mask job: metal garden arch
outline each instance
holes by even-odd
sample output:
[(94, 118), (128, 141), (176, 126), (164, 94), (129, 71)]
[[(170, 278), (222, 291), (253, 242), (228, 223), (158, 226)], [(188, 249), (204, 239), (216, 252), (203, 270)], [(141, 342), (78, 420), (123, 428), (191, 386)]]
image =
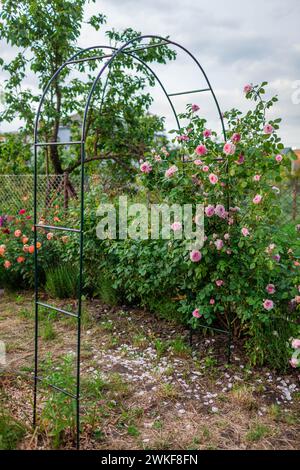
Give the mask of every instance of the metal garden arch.
[[(34, 355), (35, 359), (34, 370), (33, 426), (35, 427), (37, 422), (37, 394), (38, 382), (42, 381), (48, 386), (74, 399), (76, 403), (76, 445), (78, 450), (80, 443), (80, 363), (81, 329), (82, 296), (83, 278), (84, 230), (84, 180), (86, 127), (87, 117), (92, 97), (98, 82), (106, 70), (118, 55), (126, 54), (142, 64), (154, 77), (156, 81), (160, 86), (173, 112), (178, 128), (180, 129), (179, 119), (174, 105), (170, 97), (174, 96), (194, 93), (211, 92), (221, 124), (224, 141), (226, 141), (226, 134), (224, 122), (218, 101), (206, 73), (194, 55), (187, 49), (174, 41), (155, 35), (143, 35), (132, 39), (123, 44), (120, 48), (109, 46), (93, 46), (79, 51), (63, 64), (59, 68), (50, 79), (43, 92), (36, 115), (34, 133), (34, 241), (36, 247), (37, 239), (37, 227), (47, 229), (78, 233), (79, 239), (79, 276), (77, 306), (77, 312), (70, 312), (45, 303), (39, 300), (39, 291), (38, 250), (34, 251), (35, 283), (35, 340)], [(37, 177), (37, 164), (38, 148), (52, 145), (80, 145), (81, 162), (80, 205), (80, 221), (79, 228), (72, 228), (39, 224), (37, 218)], [(67, 142), (38, 142), (38, 136), (39, 125), (43, 103), (52, 83), (66, 66), (87, 61), (100, 61), (107, 59), (95, 78), (87, 98), (83, 118), (80, 141)], [(77, 319), (76, 381), (76, 393), (72, 393), (59, 387), (54, 384), (48, 383), (39, 375), (38, 362), (39, 344), (38, 340), (39, 326), (39, 310), (40, 306)], [(168, 93), (160, 79), (148, 64), (135, 54), (142, 50), (166, 45), (175, 46), (188, 55), (197, 67), (206, 81), (207, 87), (203, 89), (190, 90), (173, 93)], [(97, 49), (110, 51), (106, 54), (84, 57), (79, 57), (83, 54)], [(142, 40), (148, 40), (149, 44), (139, 45)], [(139, 46), (129, 47), (138, 41)]]

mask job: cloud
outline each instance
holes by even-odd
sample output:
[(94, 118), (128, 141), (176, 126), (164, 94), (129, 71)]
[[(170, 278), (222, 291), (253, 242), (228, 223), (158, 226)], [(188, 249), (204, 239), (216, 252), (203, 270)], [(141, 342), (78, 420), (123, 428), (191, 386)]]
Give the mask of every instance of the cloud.
[[(271, 0), (244, 2), (237, 0), (212, 0), (205, 2), (189, 0), (98, 0), (94, 3), (88, 3), (86, 7), (85, 18), (101, 11), (107, 15), (109, 23), (97, 32), (91, 29), (89, 25), (84, 24), (79, 42), (80, 47), (86, 47), (92, 44), (107, 44), (105, 30), (113, 28), (118, 30), (130, 27), (145, 34), (169, 35), (174, 40), (186, 47), (197, 57), (207, 74), (223, 109), (238, 107), (245, 109), (248, 103), (243, 97), (242, 90), (244, 84), (250, 82), (256, 83), (265, 80), (270, 81), (270, 93), (277, 93), (280, 100), (274, 112), (283, 116), (282, 134), (287, 145), (300, 146), (299, 130), (300, 124), (300, 105), (293, 104), (291, 99), (293, 82), (300, 79), (300, 47), (298, 27), (300, 8), (299, 0)], [(201, 88), (205, 85), (205, 80), (190, 58), (179, 52), (176, 64), (154, 67), (167, 89), (171, 92), (188, 89)], [(211, 123), (218, 123), (215, 106), (210, 96), (204, 93), (200, 95), (187, 95), (173, 99), (178, 111), (182, 110), (186, 102), (197, 101)], [(155, 101), (153, 109), (168, 116), (167, 122), (172, 128), (174, 125), (168, 105), (160, 90), (153, 90)], [(11, 48), (5, 47), (0, 56), (13, 57), (13, 52)], [(27, 79), (27, 86), (36, 87), (35, 77), (31, 74)]]

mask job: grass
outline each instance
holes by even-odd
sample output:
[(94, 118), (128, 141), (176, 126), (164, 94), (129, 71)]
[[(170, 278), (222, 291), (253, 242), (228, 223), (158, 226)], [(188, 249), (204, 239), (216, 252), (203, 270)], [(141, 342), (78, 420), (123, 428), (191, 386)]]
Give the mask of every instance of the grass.
[(14, 450), (25, 435), (26, 431), (24, 425), (17, 421), (11, 416), (1, 411), (0, 418), (0, 450)]
[(269, 427), (265, 425), (260, 423), (257, 423), (252, 425), (246, 435), (246, 440), (253, 442), (259, 441), (270, 434), (270, 429)]

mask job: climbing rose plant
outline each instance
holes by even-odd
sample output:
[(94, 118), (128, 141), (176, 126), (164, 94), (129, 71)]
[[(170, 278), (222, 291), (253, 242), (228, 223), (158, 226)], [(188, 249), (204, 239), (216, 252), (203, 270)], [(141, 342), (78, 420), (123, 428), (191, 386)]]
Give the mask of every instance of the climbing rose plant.
[[(180, 153), (152, 152), (140, 166), (142, 183), (151, 192), (158, 191), (169, 202), (202, 202), (205, 206), (205, 243), (201, 250), (194, 250), (187, 254), (182, 250), (180, 260), (188, 265), (185, 297), (180, 303), (180, 310), (194, 329), (200, 325), (210, 325), (216, 322), (230, 328), (237, 335), (245, 334), (248, 339), (247, 344), (253, 362), (262, 362), (266, 359), (276, 365), (288, 354), (286, 343), (295, 327), (292, 322), (298, 316), (299, 292), (299, 268), (298, 253), (281, 230), (280, 184), (285, 172), (290, 170), (290, 161), (282, 152), (284, 147), (278, 134), (280, 119), (267, 120), (267, 111), (277, 102), (277, 97), (264, 99), (266, 81), (259, 86), (246, 85), (244, 89), (245, 98), (254, 102), (254, 107), (243, 115), (237, 108), (225, 113), (226, 141), (221, 141), (215, 131), (208, 128), (198, 105), (188, 105), (185, 113), (178, 116), (187, 123), (177, 133), (175, 140), (180, 144)], [(171, 246), (174, 251), (184, 244), (174, 239)]]

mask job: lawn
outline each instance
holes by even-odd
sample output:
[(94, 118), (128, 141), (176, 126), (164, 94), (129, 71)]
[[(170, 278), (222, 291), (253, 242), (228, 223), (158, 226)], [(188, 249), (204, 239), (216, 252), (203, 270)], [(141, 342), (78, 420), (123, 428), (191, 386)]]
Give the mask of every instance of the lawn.
[[(272, 369), (249, 367), (241, 343), (235, 342), (232, 348), (232, 364), (226, 364), (226, 338), (219, 335), (195, 336), (192, 348), (188, 342), (188, 331), (178, 324), (165, 321), (144, 310), (106, 306), (95, 300), (84, 302), (82, 346), (82, 399), (81, 403), (82, 423), (81, 448), (89, 449), (299, 449), (300, 414), (300, 398), (298, 372), (291, 369), (287, 375), (279, 375)], [(39, 425), (34, 433), (31, 428), (32, 410), (32, 375), (34, 336), (33, 293), (7, 293), (0, 294), (0, 322), (1, 340), (7, 344), (7, 365), (0, 373), (1, 398), (0, 431), (0, 448), (37, 449), (74, 447), (72, 400), (51, 389), (39, 385)], [(43, 374), (51, 381), (71, 389), (74, 384), (72, 377), (74, 358), (72, 352), (76, 343), (76, 324), (73, 319), (57, 316), (41, 310), (40, 333), (40, 366)], [(55, 303), (66, 309), (73, 307), (70, 300)], [(44, 300), (54, 302), (45, 295)]]

